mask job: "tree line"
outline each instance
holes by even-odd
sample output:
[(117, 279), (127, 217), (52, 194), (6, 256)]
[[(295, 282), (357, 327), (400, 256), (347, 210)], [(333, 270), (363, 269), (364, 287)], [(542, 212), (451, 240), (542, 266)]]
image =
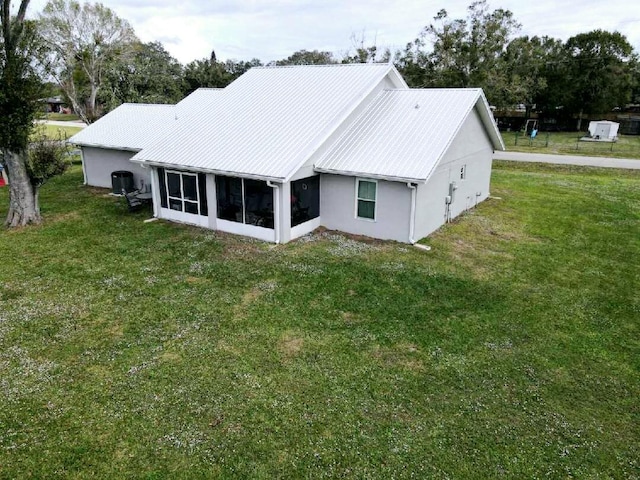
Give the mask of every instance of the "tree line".
[[(510, 11), (502, 9), (491, 10), (486, 0), (471, 3), (466, 18), (451, 18), (443, 8), (405, 48), (394, 51), (379, 48), (354, 35), (352, 49), (341, 54), (315, 50), (299, 50), (288, 57), (268, 64), (283, 65), (319, 64), (392, 61), (411, 87), (482, 87), (491, 105), (501, 109), (523, 104), (528, 114), (533, 108), (553, 115), (578, 116), (607, 112), (631, 102), (640, 102), (640, 71), (637, 54), (626, 38), (618, 32), (595, 30), (573, 36), (565, 42), (548, 36), (518, 36), (521, 26)], [(50, 54), (49, 60), (56, 80), (77, 113), (87, 122), (125, 102), (175, 103), (198, 87), (224, 87), (251, 67), (263, 65), (260, 59), (218, 61), (213, 51), (211, 57), (193, 61), (183, 67), (159, 42), (141, 43), (129, 23), (101, 4), (79, 3), (75, 0), (50, 0), (37, 20), (38, 29)]]
[[(17, 10), (12, 11), (11, 0), (0, 0), (0, 135), (1, 163), (11, 177), (10, 208), (7, 223), (12, 226), (39, 222), (38, 189), (50, 177), (64, 171), (64, 162), (54, 144), (35, 146), (32, 137), (34, 122), (42, 106), (37, 102), (54, 88), (61, 91), (75, 112), (87, 123), (123, 103), (175, 103), (199, 87), (224, 87), (252, 67), (263, 65), (260, 59), (219, 61), (215, 54), (183, 65), (170, 55), (160, 42), (141, 43), (128, 21), (100, 3), (80, 3), (76, 0), (51, 0), (31, 21), (26, 14), (30, 0), (20, 0)], [(579, 124), (583, 114), (603, 113), (632, 101), (640, 104), (640, 70), (637, 53), (621, 33), (596, 30), (573, 36), (565, 42), (551, 37), (518, 36), (520, 25), (509, 10), (491, 10), (486, 0), (479, 0), (469, 6), (466, 18), (452, 19), (444, 9), (404, 48), (392, 52), (353, 35), (351, 49), (341, 54), (315, 50), (301, 50), (270, 64), (285, 65), (382, 62), (393, 62), (411, 87), (482, 87), (491, 105), (500, 109), (523, 104), (528, 113), (534, 108), (557, 115), (576, 116)]]

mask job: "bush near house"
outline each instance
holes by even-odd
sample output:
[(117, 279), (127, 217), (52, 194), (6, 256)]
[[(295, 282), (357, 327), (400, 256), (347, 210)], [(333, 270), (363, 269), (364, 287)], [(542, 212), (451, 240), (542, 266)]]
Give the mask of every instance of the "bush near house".
[[(0, 477), (291, 478), (326, 477), (409, 478), (531, 477), (632, 478), (640, 473), (638, 436), (640, 284), (640, 173), (495, 162), (492, 191), (495, 196), (423, 242), (434, 247), (429, 253), (397, 243), (360, 241), (326, 231), (280, 246), (165, 222), (142, 223), (149, 213), (128, 214), (124, 203), (101, 190), (83, 187), (79, 165), (42, 188), (43, 226), (0, 232)], [(6, 212), (7, 190), (0, 188), (0, 215)]]

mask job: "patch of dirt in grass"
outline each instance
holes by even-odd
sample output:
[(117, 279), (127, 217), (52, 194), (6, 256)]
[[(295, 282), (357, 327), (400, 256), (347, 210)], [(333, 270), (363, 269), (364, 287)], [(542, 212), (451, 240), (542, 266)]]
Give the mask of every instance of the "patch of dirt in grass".
[(411, 343), (403, 343), (405, 342), (388, 347), (382, 347), (376, 346), (371, 355), (380, 363), (386, 366), (397, 367), (416, 372), (421, 372), (426, 370), (424, 363), (419, 357), (420, 353), (418, 347)]
[(187, 276), (184, 281), (190, 284), (194, 284), (202, 282), (207, 279), (204, 279), (206, 278), (191, 276)]
[(72, 211), (70, 212), (63, 213), (45, 218), (45, 223), (53, 223), (79, 220), (81, 217), (78, 211)]
[(300, 337), (296, 336), (290, 332), (285, 332), (278, 343), (278, 349), (281, 353), (285, 359), (291, 358), (297, 356), (301, 352), (304, 345), (304, 339)]
[(87, 367), (87, 372), (93, 376), (97, 378), (103, 379), (108, 378), (112, 376), (112, 371), (108, 368), (103, 365), (91, 365)]
[(351, 312), (341, 312), (341, 316), (344, 322), (349, 325), (357, 324), (362, 322), (362, 319), (357, 315)]
[(229, 353), (235, 356), (240, 356), (243, 352), (238, 348), (230, 344), (224, 340), (219, 340), (217, 344), (217, 349), (224, 352)]
[(167, 362), (173, 363), (177, 363), (181, 361), (182, 359), (181, 355), (178, 354), (173, 352), (163, 352), (159, 357), (160, 360)]
[(245, 309), (248, 307), (264, 295), (276, 289), (278, 285), (275, 280), (269, 280), (260, 282), (244, 293), (239, 304), (235, 308), (235, 316), (243, 318)]
[(124, 329), (122, 325), (120, 324), (115, 324), (113, 325), (107, 329), (107, 332), (113, 337), (119, 338), (123, 336), (124, 334)]

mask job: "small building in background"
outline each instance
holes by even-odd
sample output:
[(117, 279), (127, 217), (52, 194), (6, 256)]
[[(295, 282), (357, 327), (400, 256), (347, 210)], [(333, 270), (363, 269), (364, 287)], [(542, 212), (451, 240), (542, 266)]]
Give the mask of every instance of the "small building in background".
[(601, 120), (599, 121), (591, 121), (589, 124), (589, 134), (592, 140), (607, 141), (615, 141), (617, 138), (619, 126), (619, 123), (605, 120)]

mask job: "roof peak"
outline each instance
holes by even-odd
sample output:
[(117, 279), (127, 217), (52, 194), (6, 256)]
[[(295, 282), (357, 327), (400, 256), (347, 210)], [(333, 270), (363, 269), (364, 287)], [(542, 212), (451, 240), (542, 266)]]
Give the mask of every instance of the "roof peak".
[(371, 66), (380, 67), (389, 67), (389, 63), (347, 63), (345, 64), (320, 64), (298, 65), (268, 65), (252, 67), (252, 69), (283, 69), (287, 68), (291, 69), (300, 68), (314, 68), (337, 67), (361, 67), (366, 66), (373, 67)]

